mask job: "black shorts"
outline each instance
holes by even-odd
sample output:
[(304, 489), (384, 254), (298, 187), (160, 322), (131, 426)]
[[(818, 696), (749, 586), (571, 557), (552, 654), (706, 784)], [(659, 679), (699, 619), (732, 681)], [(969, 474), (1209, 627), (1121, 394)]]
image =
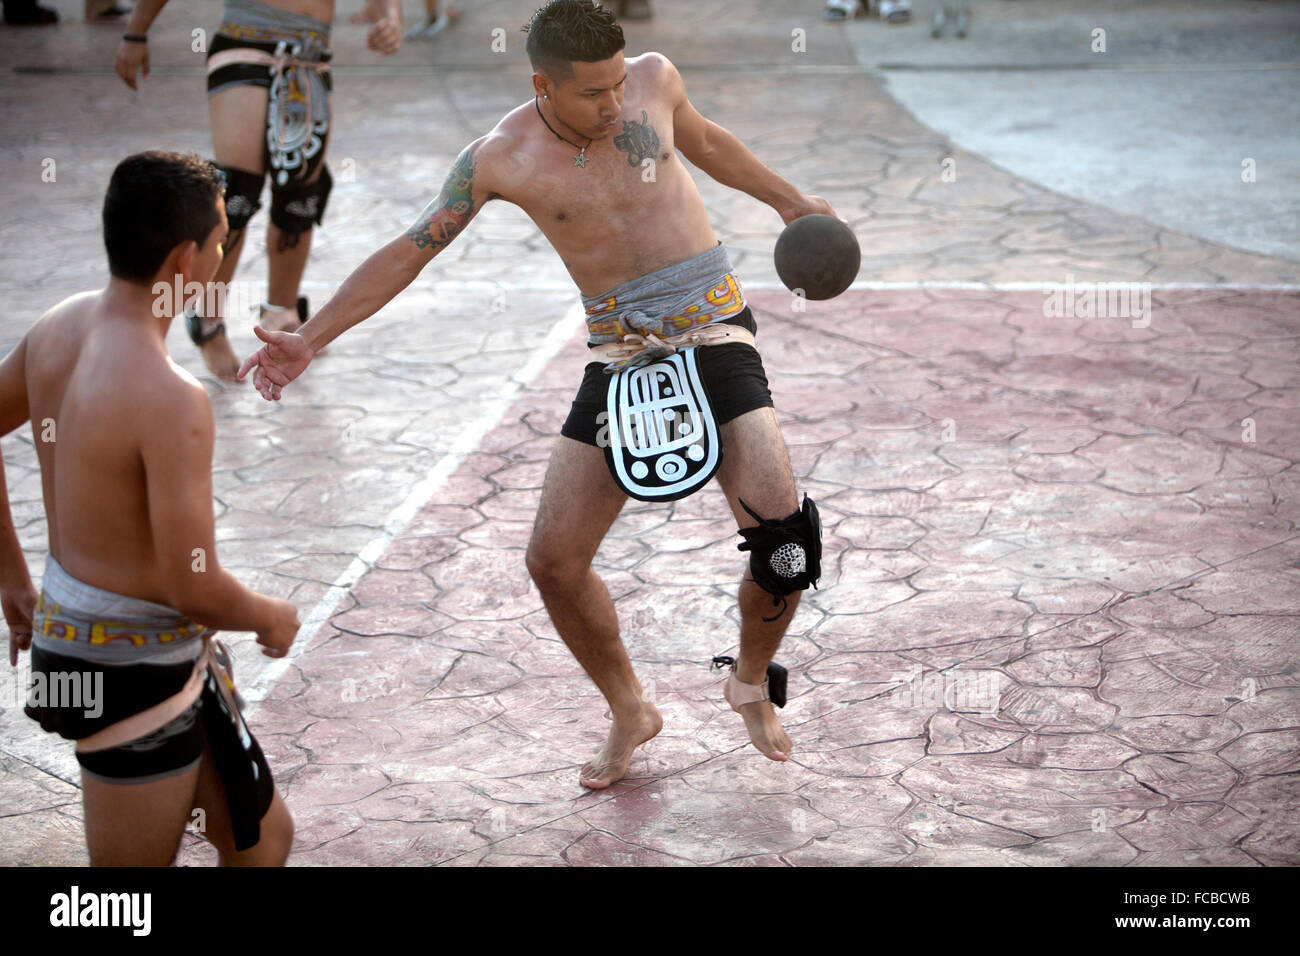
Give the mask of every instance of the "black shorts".
[[(760, 355), (754, 347), (745, 342), (699, 347), (696, 354), (700, 374), (717, 422), (723, 424), (755, 409), (774, 406)], [(586, 366), (584, 377), (560, 433), (566, 437), (598, 447), (597, 435), (602, 424), (597, 418), (607, 411), (607, 393), (611, 377), (604, 372), (605, 362), (593, 362)], [(742, 312), (722, 322), (743, 327), (756, 334), (756, 322), (747, 306)]]
[[(228, 713), (209, 670), (201, 695), (190, 708), (162, 727), (142, 737), (108, 750), (75, 753), (84, 774), (111, 784), (141, 784), (169, 778), (191, 770), (200, 763), (206, 742), (226, 794), (237, 849), (244, 850), (259, 842), (259, 823), (269, 809), (274, 797), (273, 777), (260, 747), (239, 714)], [(78, 687), (96, 688), (97, 712), (87, 712), (84, 700), (76, 706), (50, 706), (34, 699), (30, 688), (25, 713), (47, 731), (78, 741), (163, 701), (180, 691), (192, 675), (195, 663), (108, 665), (55, 653), (33, 645), (31, 652), (32, 675), (41, 675), (49, 688), (72, 679)]]
[[(66, 739), (79, 740), (150, 707), (180, 691), (194, 671), (193, 662), (109, 666), (32, 647), (31, 653), (32, 675), (48, 677), (50, 686), (63, 676), (72, 676), (82, 687), (102, 686), (102, 712), (90, 715), (82, 707), (48, 706), (29, 701), (24, 713), (39, 722), (43, 730), (60, 734)], [(197, 764), (202, 754), (204, 739), (199, 700), (194, 705), (159, 730), (121, 747), (76, 755), (84, 771), (112, 782), (148, 782), (181, 773)]]

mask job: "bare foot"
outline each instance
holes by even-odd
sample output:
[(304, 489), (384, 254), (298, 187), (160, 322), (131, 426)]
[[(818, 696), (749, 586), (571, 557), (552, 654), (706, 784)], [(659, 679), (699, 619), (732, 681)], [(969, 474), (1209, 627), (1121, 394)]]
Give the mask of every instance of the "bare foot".
[(237, 372), (240, 366), (240, 362), (230, 345), (227, 335), (223, 331), (198, 348), (206, 366), (216, 377), (224, 381), (237, 382)]
[(656, 707), (648, 701), (643, 701), (640, 714), (630, 721), (615, 718), (607, 740), (601, 751), (580, 771), (580, 784), (591, 789), (604, 789), (626, 776), (629, 763), (635, 749), (659, 733), (662, 728), (662, 718)]
[[(775, 761), (787, 761), (792, 750), (792, 741), (780, 723), (770, 701), (756, 701), (740, 705), (739, 711), (744, 721), (752, 743), (762, 754)], [(728, 690), (730, 686), (730, 679), (724, 685), (724, 696), (730, 705), (731, 699)]]

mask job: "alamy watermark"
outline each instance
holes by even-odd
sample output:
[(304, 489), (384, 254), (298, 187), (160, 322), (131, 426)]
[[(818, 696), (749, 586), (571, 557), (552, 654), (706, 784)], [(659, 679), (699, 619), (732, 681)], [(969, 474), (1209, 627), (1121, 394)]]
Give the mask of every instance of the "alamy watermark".
[(150, 892), (81, 892), (79, 885), (72, 885), (68, 893), (56, 893), (51, 896), (49, 922), (52, 927), (74, 928), (81, 927), (116, 927), (129, 928), (136, 937), (150, 936), (152, 899)]
[(890, 676), (890, 682), (901, 682), (903, 686), (896, 688), (889, 696), (896, 706), (905, 707), (944, 708), (953, 712), (974, 712), (986, 717), (997, 716), (1001, 693), (1000, 673), (994, 670), (954, 670), (939, 672), (925, 672), (920, 665), (914, 665), (911, 673), (896, 673)]
[[(702, 425), (692, 416), (689, 407), (659, 409), (657, 413), (648, 405), (634, 405), (624, 417), (625, 425), (622, 435), (622, 446), (644, 450), (664, 450), (690, 443), (700, 438), (703, 433)], [(608, 411), (601, 411), (596, 416), (597, 432), (596, 441), (597, 447), (605, 448), (611, 445)]]
[(16, 703), (37, 709), (66, 709), (81, 710), (86, 719), (96, 719), (102, 716), (104, 708), (104, 673), (85, 671), (54, 671), (46, 672), (38, 671), (30, 674), (25, 685), (16, 680), (13, 685)]
[(1081, 318), (1131, 318), (1133, 328), (1145, 329), (1151, 325), (1151, 282), (1076, 282), (1073, 274), (1067, 274), (1064, 285), (1044, 289), (1043, 316), (1050, 318), (1068, 317)]
[(179, 317), (187, 307), (194, 307), (199, 315), (209, 318), (215, 318), (255, 311), (261, 303), (260, 286), (254, 283), (243, 281), (228, 283), (215, 281), (204, 283), (193, 280), (186, 282), (181, 274), (175, 274), (171, 282), (161, 281), (155, 283), (152, 290), (154, 297), (152, 308), (153, 315), (160, 318), (168, 315)]

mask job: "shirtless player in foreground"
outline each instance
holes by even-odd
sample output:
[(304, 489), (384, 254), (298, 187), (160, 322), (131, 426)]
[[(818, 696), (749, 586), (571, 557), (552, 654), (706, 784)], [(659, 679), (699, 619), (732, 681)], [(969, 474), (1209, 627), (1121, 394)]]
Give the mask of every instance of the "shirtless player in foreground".
[[(530, 22), (528, 43), (536, 98), (518, 107), (459, 155), (439, 194), (409, 231), (380, 249), (351, 274), (333, 298), (297, 333), (254, 331), (266, 344), (240, 368), (267, 400), (279, 400), (283, 387), (302, 373), (320, 348), (385, 306), (495, 198), (513, 203), (525, 211), (555, 247), (587, 302), (589, 325), (607, 341), (647, 326), (626, 327), (609, 309), (637, 302), (641, 279), (668, 269), (690, 272), (697, 261), (714, 263), (699, 274), (712, 297), (684, 310), (693, 317), (752, 324), (698, 192), (675, 150), (717, 181), (770, 204), (786, 223), (810, 213), (835, 214), (826, 200), (805, 195), (762, 164), (734, 135), (702, 117), (688, 101), (682, 78), (667, 58), (655, 52), (624, 60), (622, 32), (612, 15), (586, 0), (551, 0)], [(604, 747), (579, 773), (583, 786), (602, 789), (625, 776), (632, 753), (661, 730), (661, 714), (645, 696), (622, 643), (614, 604), (590, 562), (628, 497), (614, 481), (595, 436), (601, 401), (577, 401), (552, 454), (526, 561), (557, 631), (609, 703), (614, 723)], [(755, 349), (733, 343), (696, 349), (717, 406), (729, 406), (736, 415), (717, 414), (725, 453), (717, 475), (740, 528), (758, 527), (739, 502), (774, 520), (799, 508), (791, 468)], [(740, 584), (741, 650), (732, 675), (756, 698), (766, 698), (764, 677), (799, 599), (797, 589), (777, 620), (763, 620), (773, 607), (773, 595), (748, 578)], [(737, 690), (729, 680), (727, 699), (741, 713), (753, 745), (771, 760), (786, 761), (793, 746), (767, 698), (736, 705)], [(588, 376), (599, 387), (601, 364), (588, 365)]]
[(212, 494), (213, 415), (205, 389), (169, 357), (164, 338), (181, 304), (154, 292), (155, 282), (208, 282), (220, 263), (227, 229), (218, 171), (211, 165), (176, 153), (146, 153), (126, 158), (115, 170), (103, 208), (111, 275), (106, 288), (66, 298), (38, 320), (0, 364), (0, 435), (31, 421), (41, 475), (49, 552), (39, 601), (15, 533), (0, 459), (0, 595), (9, 629), (10, 665), (30, 648), (33, 682), (24, 711), (46, 730), (77, 741), (90, 864), (165, 866), (172, 860), (194, 809), (203, 809), (202, 829), (225, 865), (279, 865), (288, 857), (294, 827), (259, 748), (205, 663), (210, 628), (256, 632), (267, 656), (284, 657), (299, 628), (293, 604), (252, 592), (217, 563)]

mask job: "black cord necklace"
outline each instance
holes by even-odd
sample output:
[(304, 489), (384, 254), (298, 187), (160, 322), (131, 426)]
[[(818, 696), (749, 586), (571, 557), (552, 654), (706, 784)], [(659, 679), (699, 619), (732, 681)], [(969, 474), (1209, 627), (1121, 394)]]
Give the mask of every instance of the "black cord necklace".
[(585, 155), (585, 151), (591, 144), (593, 140), (589, 138), (588, 143), (584, 146), (580, 147), (562, 136), (551, 126), (542, 113), (537, 97), (535, 95), (535, 106), (539, 116), (548, 129), (559, 139), (563, 142), (579, 150), (579, 153), (574, 156), (574, 166), (585, 168), (588, 159)]

